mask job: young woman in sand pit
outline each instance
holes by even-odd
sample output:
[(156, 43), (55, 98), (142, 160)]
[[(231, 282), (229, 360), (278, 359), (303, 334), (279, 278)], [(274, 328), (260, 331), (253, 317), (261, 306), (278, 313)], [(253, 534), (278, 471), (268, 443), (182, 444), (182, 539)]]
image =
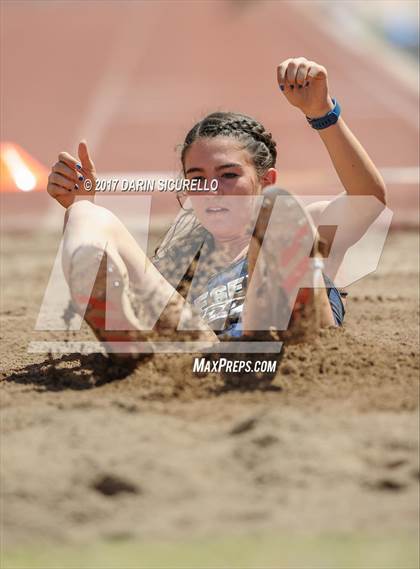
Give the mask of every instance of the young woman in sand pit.
[[(186, 136), (181, 155), (183, 174), (187, 179), (210, 183), (215, 178), (218, 182), (217, 192), (189, 193), (191, 209), (182, 212), (168, 232), (153, 259), (149, 260), (125, 227), (110, 211), (93, 203), (93, 196), (82, 189), (86, 179), (95, 184), (96, 172), (85, 141), (79, 144), (79, 160), (64, 151), (49, 176), (48, 193), (66, 208), (64, 241), (62, 263), (74, 305), (106, 347), (108, 353), (130, 352), (130, 357), (141, 358), (136, 349), (136, 341), (191, 338), (211, 342), (232, 339), (286, 339), (304, 337), (304, 330), (343, 324), (344, 308), (340, 293), (322, 270), (320, 243), (326, 257), (331, 249), (337, 223), (339, 217), (346, 226), (335, 261), (337, 266), (348, 247), (359, 239), (385, 206), (385, 187), (381, 176), (363, 148), (340, 116), (340, 107), (329, 95), (327, 72), (323, 66), (302, 57), (283, 61), (277, 68), (279, 86), (287, 101), (301, 111), (313, 128), (317, 129), (346, 192), (331, 201), (313, 204), (305, 209), (295, 197), (277, 188), (276, 143), (260, 122), (239, 113), (212, 113), (195, 125)], [(373, 208), (358, 210), (348, 199), (353, 196), (375, 196)]]

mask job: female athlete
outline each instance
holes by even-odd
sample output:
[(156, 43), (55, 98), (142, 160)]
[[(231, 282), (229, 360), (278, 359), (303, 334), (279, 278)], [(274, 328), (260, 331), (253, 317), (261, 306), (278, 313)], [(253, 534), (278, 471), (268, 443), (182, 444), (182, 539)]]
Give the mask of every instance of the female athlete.
[[(107, 209), (94, 204), (94, 194), (84, 191), (83, 184), (89, 179), (95, 187), (96, 172), (85, 141), (79, 143), (78, 159), (65, 152), (60, 153), (49, 177), (48, 193), (66, 208), (62, 265), (75, 308), (81, 314), (110, 354), (125, 352), (127, 357), (140, 359), (137, 344), (165, 339), (195, 339), (211, 344), (225, 340), (280, 339), (304, 338), (304, 330), (342, 325), (345, 311), (342, 294), (334, 287), (332, 269), (326, 274), (322, 260), (332, 249), (336, 230), (328, 220), (340, 218), (346, 230), (340, 232), (340, 245), (335, 254), (335, 267), (339, 265), (346, 250), (361, 237), (385, 205), (385, 185), (376, 167), (340, 115), (340, 106), (329, 94), (327, 69), (317, 63), (301, 57), (284, 60), (276, 69), (281, 95), (302, 113), (310, 128), (316, 129), (328, 152), (345, 191), (330, 202), (319, 202), (304, 208), (299, 200), (287, 192), (277, 188), (276, 143), (260, 122), (246, 115), (229, 112), (211, 113), (188, 132), (182, 147), (181, 160), (184, 178), (209, 186), (212, 180), (218, 180), (217, 192), (187, 192), (183, 197), (183, 209), (150, 261), (120, 220)], [(374, 196), (377, 206), (368, 211), (357, 210), (349, 199), (354, 196)]]

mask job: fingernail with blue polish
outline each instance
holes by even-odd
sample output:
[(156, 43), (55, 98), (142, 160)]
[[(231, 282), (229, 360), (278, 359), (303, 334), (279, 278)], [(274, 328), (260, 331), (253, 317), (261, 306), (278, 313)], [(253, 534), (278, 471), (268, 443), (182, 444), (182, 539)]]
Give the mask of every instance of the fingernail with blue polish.
[(280, 85), (281, 92), (282, 91), (284, 91), (284, 85)]
[(75, 190), (79, 189), (79, 186), (77, 184), (75, 184), (74, 189), (77, 189)]
[(82, 166), (81, 165), (77, 163), (76, 166), (77, 169), (81, 170), (82, 168)]
[(79, 175), (78, 178), (79, 181), (83, 181), (84, 179), (82, 175)]

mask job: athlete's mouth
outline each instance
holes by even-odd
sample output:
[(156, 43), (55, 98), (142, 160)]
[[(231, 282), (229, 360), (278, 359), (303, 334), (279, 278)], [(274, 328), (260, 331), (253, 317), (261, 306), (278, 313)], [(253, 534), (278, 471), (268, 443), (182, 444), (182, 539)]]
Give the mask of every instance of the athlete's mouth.
[(228, 209), (223, 207), (218, 207), (214, 206), (216, 207), (209, 207), (205, 209), (206, 213), (210, 214), (227, 213), (231, 210)]

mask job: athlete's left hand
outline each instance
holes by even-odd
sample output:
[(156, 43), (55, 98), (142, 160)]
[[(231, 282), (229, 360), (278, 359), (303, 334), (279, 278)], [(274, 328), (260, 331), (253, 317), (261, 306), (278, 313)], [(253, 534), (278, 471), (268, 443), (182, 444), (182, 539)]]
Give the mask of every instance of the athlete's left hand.
[(323, 116), (331, 110), (334, 106), (328, 90), (328, 79), (327, 70), (321, 65), (313, 61), (308, 60), (303, 57), (286, 59), (277, 67), (277, 75), (279, 86), (289, 103), (299, 108), (304, 114), (310, 118), (317, 118)]

